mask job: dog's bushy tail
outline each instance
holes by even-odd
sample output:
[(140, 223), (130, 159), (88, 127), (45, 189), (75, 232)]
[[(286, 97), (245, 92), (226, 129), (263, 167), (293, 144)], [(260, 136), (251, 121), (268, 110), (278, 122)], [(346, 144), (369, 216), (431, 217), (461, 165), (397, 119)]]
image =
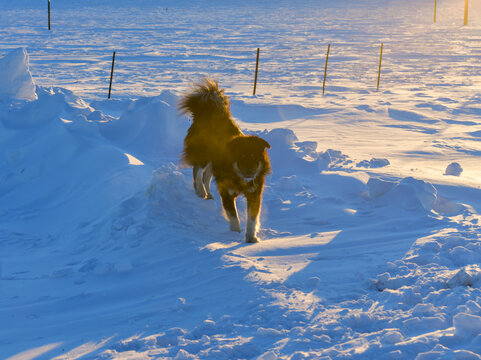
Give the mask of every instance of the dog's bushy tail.
[(178, 107), (179, 111), (184, 114), (191, 114), (195, 121), (202, 121), (203, 118), (212, 118), (212, 116), (231, 117), (230, 110), (230, 104), (228, 96), (224, 94), (224, 89), (219, 89), (218, 82), (208, 78), (205, 78), (194, 84), (192, 89), (179, 100)]

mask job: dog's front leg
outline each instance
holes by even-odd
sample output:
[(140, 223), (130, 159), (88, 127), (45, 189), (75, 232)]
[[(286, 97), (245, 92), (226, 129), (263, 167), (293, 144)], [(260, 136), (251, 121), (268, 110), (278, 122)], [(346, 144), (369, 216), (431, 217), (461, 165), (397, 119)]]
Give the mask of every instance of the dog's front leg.
[(246, 236), (246, 242), (252, 243), (256, 243), (259, 241), (256, 235), (258, 230), (259, 216), (261, 205), (261, 199), (262, 193), (258, 191), (246, 195), (247, 203), (247, 213)]
[(210, 189), (210, 186), (213, 175), (212, 163), (209, 163), (204, 170), (202, 180), (206, 193), (206, 199), (214, 199), (214, 197)]
[(193, 168), (193, 177), (194, 189), (196, 193), (200, 198), (205, 199), (207, 194), (206, 193), (204, 186), (203, 179), (204, 168), (196, 164)]
[(222, 187), (218, 185), (223, 207), (230, 223), (230, 230), (232, 231), (241, 232), (240, 224), (237, 212), (235, 201), (235, 196), (229, 193), (229, 191), (221, 188)]

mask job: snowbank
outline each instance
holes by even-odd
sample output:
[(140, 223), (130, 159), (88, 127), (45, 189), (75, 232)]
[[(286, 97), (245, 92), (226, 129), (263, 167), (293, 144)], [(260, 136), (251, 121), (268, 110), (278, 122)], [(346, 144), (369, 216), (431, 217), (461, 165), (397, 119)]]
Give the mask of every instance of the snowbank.
[(27, 52), (25, 48), (19, 48), (14, 50), (13, 50), (0, 60), (0, 99), (29, 100), (35, 100), (37, 97), (35, 90), (35, 86), (29, 68), (29, 61)]
[(176, 103), (176, 99), (169, 91), (165, 91), (157, 97), (139, 99), (131, 102), (127, 108), (118, 119), (114, 119), (110, 121), (103, 121), (99, 122), (100, 133), (107, 139), (126, 150), (135, 154), (140, 158), (146, 161), (155, 162), (159, 163), (159, 160), (168, 158), (174, 161), (178, 159), (183, 147), (183, 139), (187, 130), (190, 125), (184, 118), (180, 119), (177, 113)]

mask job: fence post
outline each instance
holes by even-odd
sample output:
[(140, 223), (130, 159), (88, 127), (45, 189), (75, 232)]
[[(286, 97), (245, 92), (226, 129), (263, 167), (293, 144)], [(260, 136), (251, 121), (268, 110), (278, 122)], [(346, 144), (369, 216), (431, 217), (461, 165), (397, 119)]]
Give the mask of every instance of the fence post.
[(437, 4), (437, 0), (434, 0), (434, 23), (436, 23), (436, 16)]
[(256, 67), (255, 72), (255, 79), (254, 84), (253, 95), (257, 94), (256, 93), (257, 79), (258, 75), (258, 71), (259, 57), (260, 50), (258, 47), (257, 49)]
[(381, 68), (382, 61), (383, 49), (383, 43), (381, 43), (380, 57), (379, 64), (378, 76), (377, 83), (377, 92), (379, 89), (380, 80)]
[(108, 99), (110, 99), (111, 93), (112, 84), (114, 68), (115, 56), (116, 52), (114, 50), (113, 54), (112, 63), (111, 71), (110, 82), (108, 95)]
[(325, 90), (325, 86), (327, 71), (327, 67), (329, 55), (330, 49), (330, 44), (328, 44), (327, 55), (326, 53), (325, 69), (323, 83), (323, 89), (322, 94), (324, 95)]
[(50, 0), (48, 0), (48, 30), (51, 30), (51, 23), (50, 8)]
[(468, 0), (465, 0), (465, 4), (464, 19), (464, 25), (467, 25), (468, 23)]

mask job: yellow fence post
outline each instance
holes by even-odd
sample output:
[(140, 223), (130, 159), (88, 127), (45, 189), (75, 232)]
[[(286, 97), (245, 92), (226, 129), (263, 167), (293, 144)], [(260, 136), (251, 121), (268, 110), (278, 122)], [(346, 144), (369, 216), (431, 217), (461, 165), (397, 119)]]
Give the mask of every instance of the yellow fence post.
[(464, 25), (467, 25), (468, 23), (468, 0), (465, 0), (465, 4), (464, 19)]
[(323, 84), (323, 89), (322, 93), (324, 96), (325, 86), (327, 71), (327, 67), (329, 55), (330, 49), (330, 44), (328, 44), (327, 55), (326, 53), (325, 70)]
[(383, 43), (381, 43), (381, 49), (380, 53), (379, 68), (378, 72), (377, 87), (377, 92), (379, 89), (380, 80), (381, 68), (382, 61), (383, 49)]

